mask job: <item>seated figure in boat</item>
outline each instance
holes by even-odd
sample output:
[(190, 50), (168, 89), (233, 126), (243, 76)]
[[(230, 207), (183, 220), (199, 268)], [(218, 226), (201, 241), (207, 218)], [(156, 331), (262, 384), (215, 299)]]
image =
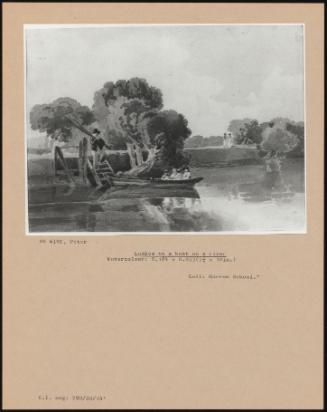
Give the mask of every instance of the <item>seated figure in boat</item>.
[(163, 174), (161, 178), (163, 180), (169, 180), (170, 178), (169, 171), (166, 169)]
[(184, 169), (180, 168), (177, 170), (176, 177), (175, 176), (174, 180), (183, 180), (183, 170)]
[(191, 174), (189, 169), (190, 168), (186, 167), (185, 166), (183, 176), (183, 180), (187, 180), (191, 178)]
[(169, 179), (175, 180), (177, 178), (178, 172), (177, 174), (177, 169), (175, 168), (173, 168), (171, 173), (169, 177)]

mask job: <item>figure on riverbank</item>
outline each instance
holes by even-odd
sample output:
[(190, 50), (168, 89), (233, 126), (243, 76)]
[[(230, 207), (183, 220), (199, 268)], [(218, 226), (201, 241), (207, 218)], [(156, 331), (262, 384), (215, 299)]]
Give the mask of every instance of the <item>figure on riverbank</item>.
[(227, 148), (231, 148), (233, 144), (232, 137), (231, 133), (224, 133), (223, 138), (223, 147)]
[(101, 136), (101, 132), (97, 129), (95, 128), (93, 131), (91, 139), (91, 148), (93, 160), (93, 167), (96, 168), (96, 167), (104, 158), (106, 154), (105, 153), (105, 148), (110, 149), (110, 146), (106, 144), (104, 140)]

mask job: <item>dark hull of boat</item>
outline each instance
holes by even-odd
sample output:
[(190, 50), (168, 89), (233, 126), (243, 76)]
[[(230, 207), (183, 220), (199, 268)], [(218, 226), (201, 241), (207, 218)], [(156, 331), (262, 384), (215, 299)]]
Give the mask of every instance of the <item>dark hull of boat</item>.
[(172, 180), (152, 179), (148, 179), (128, 178), (124, 177), (118, 178), (114, 177), (113, 180), (115, 186), (140, 186), (163, 187), (161, 188), (169, 187), (190, 188), (204, 179), (201, 177), (185, 180)]

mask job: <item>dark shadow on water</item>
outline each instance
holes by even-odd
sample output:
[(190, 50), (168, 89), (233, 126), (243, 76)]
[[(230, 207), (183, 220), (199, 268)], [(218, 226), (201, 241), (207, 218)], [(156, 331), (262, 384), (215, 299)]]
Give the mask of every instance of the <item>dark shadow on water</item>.
[(105, 201), (88, 204), (73, 204), (65, 203), (46, 206), (30, 207), (29, 213), (30, 230), (37, 232), (65, 232), (69, 231), (102, 232), (126, 232), (136, 232), (181, 231), (185, 232), (192, 231), (217, 231), (222, 230), (222, 226), (217, 217), (213, 218), (210, 214), (203, 210), (199, 196), (194, 197), (161, 197), (139, 198), (126, 198), (110, 199)]
[(161, 220), (166, 222), (167, 226), (167, 230), (180, 232), (197, 231), (218, 231), (222, 230), (222, 225), (217, 216), (213, 217), (210, 214), (203, 210), (201, 200), (199, 197), (167, 197), (163, 198), (151, 198), (145, 199), (144, 205), (150, 216), (152, 211), (159, 216), (160, 216)]

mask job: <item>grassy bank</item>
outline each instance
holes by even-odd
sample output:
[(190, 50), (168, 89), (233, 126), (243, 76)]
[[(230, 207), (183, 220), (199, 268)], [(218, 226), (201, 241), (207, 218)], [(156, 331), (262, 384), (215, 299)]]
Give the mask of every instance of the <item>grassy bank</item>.
[(251, 164), (257, 164), (262, 163), (262, 159), (259, 157), (257, 149), (252, 147), (239, 147), (235, 146), (230, 148), (214, 147), (195, 148), (191, 149), (185, 149), (185, 151), (191, 155), (191, 166), (196, 167), (229, 166)]

